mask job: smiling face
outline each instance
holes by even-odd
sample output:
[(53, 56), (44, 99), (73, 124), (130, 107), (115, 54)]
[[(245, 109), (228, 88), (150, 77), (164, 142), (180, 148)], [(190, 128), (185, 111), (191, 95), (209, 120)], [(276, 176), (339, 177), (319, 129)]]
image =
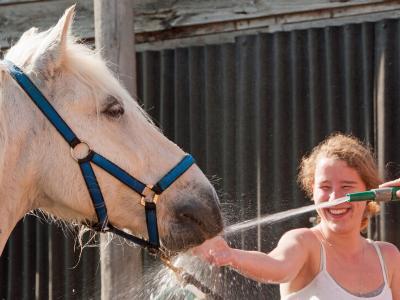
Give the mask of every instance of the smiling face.
[[(313, 188), (313, 198), (316, 203), (331, 201), (344, 196), (348, 193), (358, 192), (366, 190), (366, 186), (357, 171), (349, 166), (345, 161), (333, 158), (321, 157), (316, 164)], [(322, 209), (317, 210), (323, 225), (328, 227), (329, 230), (340, 233), (345, 233), (354, 231), (359, 232), (361, 223), (365, 210), (366, 202), (360, 202), (350, 203), (346, 202), (330, 208)]]
[[(375, 159), (371, 148), (353, 136), (336, 133), (330, 136), (312, 149), (311, 153), (303, 157), (299, 169), (298, 181), (301, 187), (309, 197), (315, 199), (316, 202), (322, 202), (331, 199), (339, 198), (348, 193), (372, 189), (378, 187), (381, 181)], [(343, 204), (337, 208), (349, 207), (348, 211), (321, 211), (322, 218), (326, 220), (328, 215), (332, 220), (340, 220), (349, 215), (354, 215), (356, 206), (352, 204)], [(358, 219), (355, 221), (359, 229), (364, 230), (368, 224), (368, 219), (379, 211), (379, 206), (376, 202), (370, 201), (362, 214), (361, 229), (359, 226)], [(364, 206), (366, 204), (360, 203), (356, 205)]]

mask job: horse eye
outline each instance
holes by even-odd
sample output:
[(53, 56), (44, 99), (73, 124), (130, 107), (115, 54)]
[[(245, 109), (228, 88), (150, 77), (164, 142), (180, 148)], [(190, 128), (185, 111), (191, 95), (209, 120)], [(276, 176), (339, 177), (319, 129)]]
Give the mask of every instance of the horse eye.
[(116, 119), (120, 118), (124, 113), (125, 112), (123, 107), (121, 103), (115, 99), (112, 100), (114, 101), (109, 102), (106, 106), (102, 111), (102, 113), (111, 118)]

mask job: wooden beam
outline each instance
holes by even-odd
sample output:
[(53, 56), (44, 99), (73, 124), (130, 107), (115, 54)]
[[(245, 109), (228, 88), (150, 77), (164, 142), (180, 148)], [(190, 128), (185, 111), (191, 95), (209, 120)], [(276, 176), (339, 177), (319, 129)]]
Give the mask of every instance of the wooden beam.
[[(345, 2), (329, 0), (307, 1), (300, 5), (293, 1), (261, 0), (219, 0), (215, 1), (159, 0), (138, 0), (133, 2), (133, 9), (135, 13), (135, 22), (136, 42), (141, 43), (150, 43), (174, 39), (235, 32), (239, 34), (249, 30), (260, 30), (273, 31), (303, 28), (309, 26), (316, 26), (341, 25), (345, 23), (371, 21), (376, 21), (376, 15), (380, 13), (379, 18), (392, 17), (398, 17), (400, 13), (400, 4), (398, 0), (350, 0)], [(52, 0), (32, 1), (0, 0), (0, 49), (8, 48), (26, 30), (33, 26), (46, 29), (54, 24), (66, 8), (76, 2), (78, 11), (73, 31), (79, 32), (78, 36), (88, 39), (93, 39), (94, 35), (93, 22), (93, 0)]]
[(93, 0), (61, 0), (57, 1), (38, 1), (30, 2), (8, 3), (0, 3), (0, 49), (8, 48), (17, 42), (21, 34), (32, 27), (36, 27), (40, 30), (46, 30), (55, 25), (66, 9), (77, 2), (78, 4), (76, 8), (77, 11), (73, 27), (73, 31), (75, 35), (84, 38), (91, 37), (92, 39), (94, 35), (93, 16)]
[[(135, 55), (133, 21), (133, 13), (132, 0), (94, 0), (95, 36), (95, 42), (96, 48), (100, 50), (102, 57), (108, 61), (116, 74), (119, 74), (121, 80), (130, 93), (135, 96), (136, 94), (136, 78)], [(101, 258), (101, 299), (111, 299), (130, 298), (129, 292), (133, 287), (139, 288), (143, 285), (142, 274), (142, 260), (141, 249), (129, 246), (123, 243), (108, 243), (108, 236), (102, 236), (102, 243), (100, 252)]]
[(114, 66), (114, 69), (131, 95), (136, 96), (136, 76), (135, 72), (136, 68), (135, 55), (135, 41), (133, 14), (133, 7), (132, 0), (124, 0), (100, 1), (94, 0), (95, 31), (95, 40), (96, 48), (100, 49), (102, 56)]

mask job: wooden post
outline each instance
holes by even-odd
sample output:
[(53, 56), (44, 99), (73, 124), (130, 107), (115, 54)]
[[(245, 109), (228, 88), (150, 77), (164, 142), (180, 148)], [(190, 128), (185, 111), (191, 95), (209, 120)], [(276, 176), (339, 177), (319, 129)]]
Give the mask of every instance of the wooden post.
[[(111, 63), (111, 67), (118, 76), (133, 97), (136, 97), (136, 73), (134, 37), (133, 6), (133, 0), (94, 0), (95, 32), (95, 40), (96, 48), (100, 49), (102, 57)], [(140, 248), (130, 247), (121, 243), (111, 243), (107, 245), (107, 236), (102, 236), (100, 253), (101, 259), (101, 300), (130, 298), (129, 291), (139, 288), (143, 285), (142, 276), (142, 253)]]
[(135, 50), (134, 27), (133, 4), (133, 0), (94, 0), (95, 38), (96, 48), (101, 49), (101, 53), (103, 57), (112, 63), (113, 70), (117, 73), (124, 84), (133, 97), (136, 97), (136, 63)]

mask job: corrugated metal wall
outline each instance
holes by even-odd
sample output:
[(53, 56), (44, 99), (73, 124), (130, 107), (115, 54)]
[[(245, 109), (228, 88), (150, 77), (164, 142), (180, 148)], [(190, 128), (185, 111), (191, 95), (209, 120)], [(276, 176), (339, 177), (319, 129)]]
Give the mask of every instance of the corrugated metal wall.
[(9, 240), (0, 260), (0, 299), (14, 300), (25, 299), (81, 299), (100, 298), (100, 267), (98, 248), (85, 248), (80, 256), (80, 250), (75, 242), (76, 233), (67, 228), (62, 230), (60, 226), (50, 225), (32, 216), (27, 216), (18, 224)]
[[(298, 189), (295, 180), (300, 158), (327, 135), (335, 131), (351, 133), (374, 144), (374, 23), (328, 28), (239, 37), (234, 44), (176, 49), (141, 53), (138, 60), (141, 77), (139, 87), (146, 108), (160, 124), (167, 136), (176, 141), (197, 158), (200, 166), (209, 176), (221, 179), (218, 185), (222, 195), (224, 211), (231, 223), (304, 205), (309, 203)], [(280, 223), (250, 230), (234, 237), (234, 244), (240, 248), (270, 250), (285, 231), (291, 228), (309, 225), (309, 214)], [(256, 284), (231, 273), (226, 276), (226, 299), (260, 298), (277, 299), (277, 289), (269, 286)], [(160, 89), (154, 88), (157, 82)]]
[[(309, 203), (298, 189), (295, 179), (300, 158), (327, 135), (335, 131), (351, 133), (379, 147), (380, 159), (385, 162), (392, 161), (395, 167), (400, 161), (400, 152), (396, 147), (400, 133), (396, 126), (396, 117), (400, 114), (398, 102), (400, 65), (399, 52), (399, 19), (380, 22), (239, 37), (234, 43), (138, 53), (138, 94), (148, 112), (155, 118), (165, 134), (195, 156), (199, 165), (214, 182), (220, 193), (227, 222), (231, 223), (304, 205)], [(71, 269), (78, 262), (73, 250), (73, 239), (64, 237), (54, 226), (43, 225), (28, 217), (15, 231), (0, 261), (0, 299), (9, 299), (54, 299), (78, 299), (99, 298), (99, 258), (97, 249), (85, 249), (77, 268)], [(234, 236), (233, 242), (237, 247), (269, 251), (284, 232), (292, 227), (309, 226), (309, 214), (276, 224), (262, 226)], [(253, 283), (232, 272), (226, 272), (225, 295), (227, 299), (278, 299), (277, 288)], [(399, 237), (392, 228), (400, 213), (400, 207), (384, 207), (380, 222), (375, 222), (380, 229), (372, 228), (372, 235), (385, 238), (400, 245)]]
[[(400, 34), (400, 20), (386, 20), (376, 24), (375, 29), (375, 75), (375, 83), (377, 106), (377, 120), (376, 124), (377, 138), (377, 145), (380, 163), (382, 170), (388, 178), (400, 178), (400, 151), (398, 146), (398, 142), (400, 138), (399, 116), (400, 112), (399, 98), (400, 94), (400, 42), (399, 38)], [(400, 235), (398, 231), (398, 227), (400, 218), (400, 206), (393, 203), (384, 205), (381, 213), (380, 228), (379, 234), (382, 239), (393, 242), (400, 248)]]

